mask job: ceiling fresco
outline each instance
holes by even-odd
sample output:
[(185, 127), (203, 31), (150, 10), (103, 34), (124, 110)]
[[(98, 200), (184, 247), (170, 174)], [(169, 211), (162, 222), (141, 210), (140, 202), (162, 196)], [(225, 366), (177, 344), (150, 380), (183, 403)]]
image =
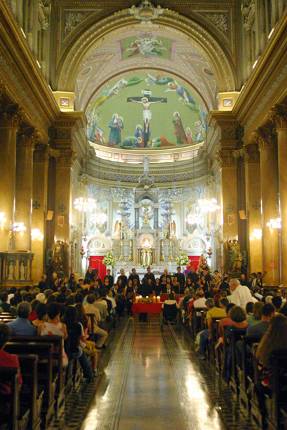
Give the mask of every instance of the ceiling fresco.
[(107, 83), (95, 94), (86, 111), (88, 122), (88, 137), (91, 142), (109, 146), (127, 149), (158, 149), (179, 147), (199, 143), (205, 141), (207, 111), (203, 102), (191, 86), (178, 77), (168, 73), (150, 69), (151, 70), (140, 70), (123, 73)]
[(93, 94), (106, 82), (121, 73), (142, 68), (164, 70), (182, 78), (193, 86), (204, 101), (208, 109), (217, 109), (217, 83), (214, 70), (202, 47), (180, 31), (158, 25), (153, 25), (145, 29), (140, 23), (125, 28), (117, 29), (107, 35), (92, 45), (79, 65), (76, 86), (76, 109), (81, 110), (86, 110)]

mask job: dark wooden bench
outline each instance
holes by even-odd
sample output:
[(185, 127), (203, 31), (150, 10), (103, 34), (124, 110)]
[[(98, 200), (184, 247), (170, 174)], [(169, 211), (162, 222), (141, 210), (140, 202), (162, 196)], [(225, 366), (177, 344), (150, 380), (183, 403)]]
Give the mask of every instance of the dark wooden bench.
[(18, 374), (18, 370), (15, 368), (2, 367), (4, 368), (0, 368), (0, 383), (9, 385), (11, 392), (8, 394), (0, 394), (0, 423), (6, 425), (9, 430), (23, 430), (28, 428), (28, 423), (30, 414), (30, 410), (26, 409), (21, 415), (20, 410), (20, 388)]
[(191, 330), (192, 336), (195, 340), (197, 333), (204, 329), (204, 325), (205, 317), (207, 310), (206, 308), (193, 308), (192, 311)]
[(51, 421), (54, 415), (55, 396), (56, 386), (56, 379), (53, 379), (53, 344), (51, 343), (8, 341), (4, 349), (8, 352), (19, 355), (24, 354), (34, 354), (38, 356), (38, 378), (39, 388), (44, 391), (42, 413), (41, 412), (42, 423), (42, 427), (46, 428)]
[(38, 384), (38, 355), (27, 355), (19, 354), (18, 357), (20, 362), (21, 372), (23, 382), (20, 393), (20, 406), (29, 408), (30, 412), (29, 429), (34, 430), (39, 430), (41, 422), (41, 411), (43, 399), (44, 391), (39, 389)]
[(53, 379), (56, 383), (55, 398), (55, 411), (57, 416), (62, 408), (64, 408), (65, 394), (65, 373), (63, 365), (63, 347), (64, 341), (61, 336), (51, 335), (46, 336), (13, 336), (9, 341), (16, 342), (25, 342), (47, 343), (53, 345), (52, 351), (53, 365), (52, 369)]

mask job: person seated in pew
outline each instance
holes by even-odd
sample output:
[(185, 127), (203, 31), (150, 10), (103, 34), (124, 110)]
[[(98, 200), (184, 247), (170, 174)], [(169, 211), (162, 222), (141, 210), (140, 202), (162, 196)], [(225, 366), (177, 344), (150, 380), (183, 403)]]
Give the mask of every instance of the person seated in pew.
[(17, 309), (17, 318), (14, 320), (8, 323), (7, 324), (10, 329), (13, 336), (33, 336), (37, 334), (37, 330), (36, 329), (28, 319), (32, 309), (30, 303), (26, 302), (22, 302), (18, 304)]
[(6, 312), (11, 313), (11, 315), (15, 316), (15, 312), (10, 303), (8, 303), (8, 294), (6, 291), (2, 291), (0, 294), (0, 313), (2, 312)]
[(265, 395), (272, 395), (272, 377), (270, 365), (271, 365), (270, 360), (273, 352), (278, 351), (287, 351), (287, 318), (283, 315), (277, 313), (271, 320), (267, 329), (260, 342), (256, 351), (256, 356), (260, 373), (259, 377), (260, 381), (256, 386), (256, 390), (263, 419), (266, 419), (267, 411), (265, 402), (266, 398)]
[(267, 330), (270, 322), (275, 313), (275, 309), (273, 305), (268, 303), (264, 304), (262, 308), (262, 312), (261, 321), (254, 325), (248, 327), (246, 334), (249, 337), (261, 339)]
[(223, 342), (224, 332), (224, 327), (232, 327), (240, 329), (245, 329), (248, 327), (248, 323), (246, 318), (246, 314), (244, 310), (240, 307), (235, 305), (233, 305), (229, 311), (226, 318), (221, 319), (219, 322), (218, 328), (220, 337), (221, 338), (221, 342)]
[(65, 349), (68, 356), (69, 360), (77, 359), (81, 365), (85, 379), (89, 382), (93, 382), (93, 373), (91, 365), (81, 345), (81, 340), (84, 344), (85, 339), (84, 330), (82, 324), (79, 322), (77, 309), (73, 306), (68, 306), (65, 311), (64, 317), (63, 319), (67, 328), (67, 337), (65, 341)]
[(199, 288), (196, 292), (196, 298), (194, 302), (193, 303), (193, 307), (196, 308), (205, 308), (206, 306), (206, 300), (204, 290), (201, 288)]
[(208, 298), (206, 301), (206, 306), (208, 310), (207, 309), (206, 319), (207, 329), (204, 330), (200, 332), (199, 337), (200, 341), (199, 342), (199, 358), (204, 359), (205, 359), (205, 354), (208, 343), (211, 338), (212, 332), (212, 322), (213, 318), (218, 318), (220, 319), (226, 317), (226, 311), (223, 309), (219, 307), (215, 306), (215, 302), (212, 298)]
[[(61, 336), (65, 341), (68, 335), (67, 332), (67, 328), (65, 324), (61, 322), (61, 305), (57, 303), (50, 303), (47, 307), (47, 321), (44, 321), (44, 323), (38, 327), (39, 333), (40, 336), (53, 335)], [(65, 367), (67, 366), (68, 362), (67, 356), (64, 349), (63, 349), (62, 353), (63, 365)]]
[(104, 348), (105, 343), (108, 336), (108, 332), (101, 328), (97, 325), (101, 322), (101, 317), (100, 312), (97, 306), (95, 306), (96, 298), (97, 297), (93, 294), (89, 294), (87, 297), (87, 301), (84, 305), (84, 309), (86, 314), (90, 314), (94, 315), (94, 321), (93, 334), (97, 336), (98, 338), (96, 342), (96, 346), (98, 350)]
[(278, 296), (274, 296), (272, 299), (272, 303), (275, 308), (275, 312), (278, 313), (279, 313), (282, 305), (282, 297)]
[[(0, 368), (14, 368), (18, 369), (19, 383), (22, 384), (22, 376), (21, 376), (19, 360), (17, 355), (11, 354), (5, 351), (4, 352), (4, 348), (9, 339), (11, 335), (11, 331), (6, 323), (0, 323)], [(8, 384), (0, 383), (0, 395), (7, 395), (11, 394), (12, 388)]]
[[(259, 301), (255, 303), (250, 302), (248, 303), (252, 303), (253, 313), (248, 315), (247, 318), (249, 328), (250, 327), (260, 322), (261, 321), (262, 313), (262, 309), (264, 305), (264, 303)], [(250, 310), (250, 305), (249, 308)]]
[(31, 323), (38, 329), (38, 335), (44, 323), (45, 322), (47, 321), (47, 305), (43, 303), (39, 303), (36, 308), (35, 310), (36, 314), (36, 319)]

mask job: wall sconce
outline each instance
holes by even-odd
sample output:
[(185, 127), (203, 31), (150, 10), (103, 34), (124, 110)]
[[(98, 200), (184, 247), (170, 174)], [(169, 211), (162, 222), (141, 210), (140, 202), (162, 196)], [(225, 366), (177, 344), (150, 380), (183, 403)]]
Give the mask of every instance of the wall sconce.
[(0, 212), (0, 229), (4, 229), (6, 221), (7, 221), (6, 218), (5, 214), (4, 212)]
[(277, 230), (281, 229), (281, 218), (273, 218), (275, 219), (270, 219), (267, 223), (266, 225), (271, 229), (277, 229)]
[(35, 228), (31, 230), (31, 235), (32, 241), (43, 241), (44, 237), (43, 233), (37, 228)]
[(262, 229), (258, 228), (254, 228), (252, 231), (251, 236), (250, 234), (250, 239), (253, 240), (260, 240), (262, 237)]
[(22, 233), (22, 234), (26, 231), (26, 227), (24, 223), (22, 222), (16, 222), (14, 223), (13, 223), (12, 227), (12, 231), (16, 233)]

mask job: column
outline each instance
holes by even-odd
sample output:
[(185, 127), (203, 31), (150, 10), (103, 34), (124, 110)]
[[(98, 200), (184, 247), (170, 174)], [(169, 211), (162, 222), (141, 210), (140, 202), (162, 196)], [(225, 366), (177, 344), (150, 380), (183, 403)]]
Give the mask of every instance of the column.
[(279, 217), (278, 204), (278, 177), (277, 154), (274, 136), (269, 128), (260, 127), (257, 131), (257, 140), (259, 144), (260, 154), (260, 171), (261, 193), (261, 206), (263, 241), (263, 269), (266, 273), (264, 280), (266, 284), (278, 285), (280, 276), (279, 251), (279, 237), (278, 230), (268, 227), (267, 224), (271, 219), (275, 219)]
[(238, 191), (237, 182), (237, 169), (236, 160), (233, 155), (233, 151), (228, 149), (221, 149), (220, 153), (221, 169), (221, 182), (222, 204), (223, 238), (224, 241), (231, 239), (238, 239), (238, 218), (237, 195)]
[(272, 117), (275, 123), (277, 135), (278, 155), (278, 176), (280, 211), (280, 216), (282, 225), (281, 234), (281, 244), (280, 242), (282, 276), (280, 281), (285, 285), (287, 285), (287, 173), (286, 169), (287, 165), (287, 105), (277, 105), (272, 111)]
[(33, 261), (32, 276), (34, 283), (38, 282), (44, 272), (45, 259), (46, 229), (47, 204), (48, 188), (48, 170), (49, 158), (48, 147), (44, 145), (38, 145), (34, 151), (33, 168), (33, 200), (32, 223), (32, 251), (34, 255)]
[(248, 249), (249, 263), (249, 273), (263, 271), (262, 262), (262, 237), (261, 214), (261, 207), (260, 203), (261, 199), (260, 174), (260, 156), (258, 146), (257, 144), (251, 144), (245, 147), (244, 155), (245, 173), (245, 187), (246, 201), (247, 223)]
[(64, 273), (68, 274), (70, 265), (69, 258), (70, 226), (71, 202), (71, 182), (73, 158), (73, 151), (69, 149), (64, 150), (59, 150), (59, 154), (56, 160), (56, 182), (55, 203), (56, 201), (55, 210), (55, 231), (54, 242), (58, 244), (61, 249), (61, 257), (63, 260), (63, 265)]
[(15, 250), (30, 251), (31, 249), (31, 234), (32, 212), (33, 175), (33, 155), (35, 134), (34, 133), (34, 128), (28, 127), (19, 132), (17, 141), (16, 162), (16, 171), (15, 216), (15, 222), (19, 223), (23, 223), (27, 230), (15, 234)]
[(3, 112), (0, 116), (0, 151), (1, 169), (0, 192), (0, 251), (7, 251), (9, 247), (10, 232), (9, 232), (14, 220), (15, 190), (16, 164), (16, 135), (19, 122), (19, 118), (17, 112), (17, 108), (15, 107), (14, 112), (8, 113)]

